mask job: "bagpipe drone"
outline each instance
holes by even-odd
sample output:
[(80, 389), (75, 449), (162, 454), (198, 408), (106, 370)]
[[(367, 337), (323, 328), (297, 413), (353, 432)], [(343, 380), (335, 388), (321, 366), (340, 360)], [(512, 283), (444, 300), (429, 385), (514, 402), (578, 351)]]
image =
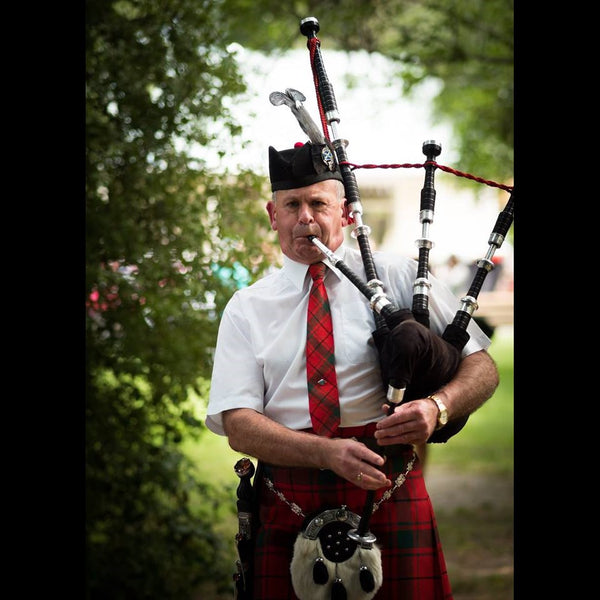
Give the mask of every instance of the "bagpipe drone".
[[(467, 328), (478, 306), (477, 299), (487, 276), (494, 268), (493, 256), (504, 241), (513, 221), (514, 211), (514, 188), (468, 175), (438, 164), (435, 160), (441, 152), (441, 145), (431, 139), (423, 143), (424, 163), (394, 166), (424, 167), (425, 175), (420, 201), (421, 238), (416, 241), (419, 252), (416, 278), (413, 285), (412, 307), (399, 307), (393, 299), (388, 297), (378, 276), (369, 241), (370, 228), (363, 223), (360, 195), (354, 172), (359, 166), (349, 162), (346, 152), (347, 141), (340, 136), (338, 129), (340, 119), (333, 88), (327, 77), (317, 36), (320, 27), (317, 18), (309, 17), (300, 21), (300, 31), (307, 39), (321, 125), (317, 126), (301, 103), (307, 99), (300, 91), (291, 88), (269, 94), (272, 105), (287, 105), (313, 144), (325, 144), (332, 149), (342, 174), (350, 223), (355, 224), (351, 234), (358, 244), (367, 280), (363, 280), (315, 236), (309, 238), (324, 254), (332, 266), (340, 270), (368, 300), (374, 315), (376, 327), (372, 334), (378, 353), (390, 414), (402, 403), (432, 395), (453, 378), (461, 359), (461, 353), (470, 338)], [(476, 261), (477, 270), (453, 320), (440, 336), (429, 330), (429, 254), (433, 244), (428, 233), (434, 217), (436, 195), (435, 174), (437, 168), (506, 190), (510, 195), (489, 236), (486, 256)], [(369, 531), (370, 518), (375, 509), (375, 492), (369, 490), (360, 518), (344, 508), (326, 511), (311, 519), (299, 536), (294, 551), (294, 560), (298, 555), (298, 543), (317, 543), (322, 528), (331, 522), (344, 523), (345, 542), (350, 549), (335, 566), (335, 578), (323, 569), (323, 557), (319, 556), (313, 563), (305, 566), (313, 574), (308, 580), (295, 574), (305, 567), (292, 564), (292, 579), (296, 593), (301, 600), (373, 598), (381, 584), (380, 560), (365, 560), (364, 552), (378, 553), (375, 536)], [(254, 465), (246, 457), (236, 463), (235, 470), (240, 479), (238, 490), (239, 532), (236, 537), (239, 557), (235, 576), (236, 598), (252, 599), (251, 572), (251, 549), (254, 532), (255, 488), (250, 482), (254, 472)], [(364, 554), (357, 564), (359, 586), (348, 586), (337, 574), (342, 562), (349, 563), (356, 548)], [(427, 443), (445, 442), (465, 426), (468, 415), (450, 421), (431, 435)]]

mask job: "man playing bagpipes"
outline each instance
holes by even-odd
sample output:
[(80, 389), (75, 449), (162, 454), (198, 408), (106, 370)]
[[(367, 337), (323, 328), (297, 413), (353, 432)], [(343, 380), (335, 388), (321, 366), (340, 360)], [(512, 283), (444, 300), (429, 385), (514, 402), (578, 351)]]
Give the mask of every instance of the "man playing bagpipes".
[[(367, 299), (330, 263), (311, 239), (315, 238), (338, 255), (353, 273), (366, 277), (360, 252), (344, 243), (344, 227), (349, 223), (343, 180), (329, 144), (308, 143), (280, 151), (270, 148), (269, 167), (273, 196), (266, 206), (272, 228), (277, 232), (284, 266), (233, 295), (223, 314), (218, 334), (206, 424), (212, 432), (227, 436), (231, 447), (258, 460), (253, 489), (257, 506), (253, 515), (251, 567), (243, 591), (244, 597), (265, 600), (371, 599), (438, 600), (453, 598), (433, 510), (414, 445), (455, 434), (451, 424), (462, 421), (491, 397), (498, 384), (497, 368), (487, 351), (490, 341), (473, 320), (467, 324), (468, 341), (453, 359), (437, 341), (456, 312), (457, 299), (436, 277), (430, 277), (429, 334), (414, 332), (428, 347), (426, 365), (420, 358), (415, 366), (432, 372), (449, 367), (450, 379), (431, 391), (414, 393), (391, 412), (385, 370), (373, 334), (375, 317)], [(417, 264), (412, 258), (374, 251), (373, 259), (383, 287), (400, 307), (411, 307)], [(356, 524), (370, 496), (368, 534)]]

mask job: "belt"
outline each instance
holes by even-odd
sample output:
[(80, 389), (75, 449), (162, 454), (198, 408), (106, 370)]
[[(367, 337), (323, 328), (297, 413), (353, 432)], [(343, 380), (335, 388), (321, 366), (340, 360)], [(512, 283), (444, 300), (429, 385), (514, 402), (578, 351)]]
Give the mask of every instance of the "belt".
[[(412, 445), (402, 444), (398, 444), (390, 446), (382, 446), (378, 445), (374, 435), (376, 424), (377, 423), (373, 422), (362, 426), (338, 428), (336, 437), (347, 438), (352, 438), (364, 444), (371, 450), (381, 455), (385, 455), (392, 458), (402, 455), (414, 449)], [(302, 431), (314, 433), (311, 427)]]
[(413, 445), (400, 444), (385, 446), (379, 445), (374, 437), (355, 437), (356, 440), (366, 445), (371, 450), (379, 454), (392, 458), (405, 454), (413, 449)]

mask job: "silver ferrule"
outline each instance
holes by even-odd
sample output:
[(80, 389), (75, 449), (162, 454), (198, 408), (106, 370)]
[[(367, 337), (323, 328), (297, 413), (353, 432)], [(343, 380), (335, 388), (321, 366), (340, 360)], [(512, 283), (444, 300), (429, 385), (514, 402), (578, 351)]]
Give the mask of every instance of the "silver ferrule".
[(372, 279), (368, 281), (366, 285), (370, 289), (374, 292), (380, 291), (381, 293), (383, 290), (383, 282), (380, 280), (376, 279)]
[(364, 235), (369, 236), (371, 232), (371, 228), (369, 226), (360, 224), (362, 225), (360, 225), (356, 226), (353, 230), (352, 229), (351, 236), (356, 239), (359, 235)]
[(348, 204), (348, 213), (354, 220), (356, 226), (363, 226), (362, 216), (363, 212), (361, 201), (357, 200)]
[(382, 309), (386, 306), (391, 304), (390, 300), (389, 300), (384, 292), (376, 292), (370, 299), (370, 303), (371, 309), (375, 311), (379, 314), (381, 313)]
[(488, 273), (492, 270), (493, 270), (495, 266), (493, 262), (488, 258), (484, 258), (478, 259), (476, 263), (478, 268), (484, 268)]
[(366, 284), (372, 294), (369, 300), (371, 309), (380, 314), (383, 308), (391, 304), (391, 302), (384, 291), (383, 286), (383, 282), (377, 279), (371, 279)]
[(461, 306), (460, 310), (466, 312), (471, 316), (472, 316), (474, 312), (478, 309), (478, 304), (476, 298), (470, 296), (466, 296), (461, 299)]
[(388, 401), (396, 405), (401, 403), (403, 399), (406, 388), (396, 388), (388, 384), (387, 396), (386, 397)]
[(488, 240), (488, 244), (492, 244), (498, 248), (503, 244), (505, 238), (502, 234), (494, 232), (492, 232)]
[(419, 216), (421, 224), (422, 223), (432, 223), (434, 218), (434, 211), (430, 209), (425, 209), (420, 211)]
[(420, 277), (416, 279), (413, 285), (413, 293), (418, 294), (428, 295), (431, 287), (431, 283), (428, 279)]
[[(343, 146), (344, 150), (349, 144), (348, 140), (344, 138), (340, 138), (336, 135), (335, 134), (333, 143), (332, 144), (336, 150), (340, 147)], [(335, 126), (336, 128), (337, 130), (337, 126)]]
[(419, 248), (426, 248), (430, 249), (434, 247), (434, 242), (429, 239), (424, 237), (425, 238), (420, 238), (415, 241), (415, 245)]

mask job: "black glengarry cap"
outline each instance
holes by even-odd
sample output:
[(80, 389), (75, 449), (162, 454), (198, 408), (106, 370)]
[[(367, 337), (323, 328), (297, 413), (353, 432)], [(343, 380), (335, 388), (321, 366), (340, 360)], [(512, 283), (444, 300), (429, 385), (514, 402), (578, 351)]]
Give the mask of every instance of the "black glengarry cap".
[(304, 144), (297, 144), (294, 148), (278, 151), (273, 147), (269, 146), (269, 171), (272, 191), (291, 189), (303, 187), (329, 179), (336, 179), (343, 183), (343, 178), (336, 160), (334, 152), (331, 146), (327, 144), (315, 144), (308, 142)]

